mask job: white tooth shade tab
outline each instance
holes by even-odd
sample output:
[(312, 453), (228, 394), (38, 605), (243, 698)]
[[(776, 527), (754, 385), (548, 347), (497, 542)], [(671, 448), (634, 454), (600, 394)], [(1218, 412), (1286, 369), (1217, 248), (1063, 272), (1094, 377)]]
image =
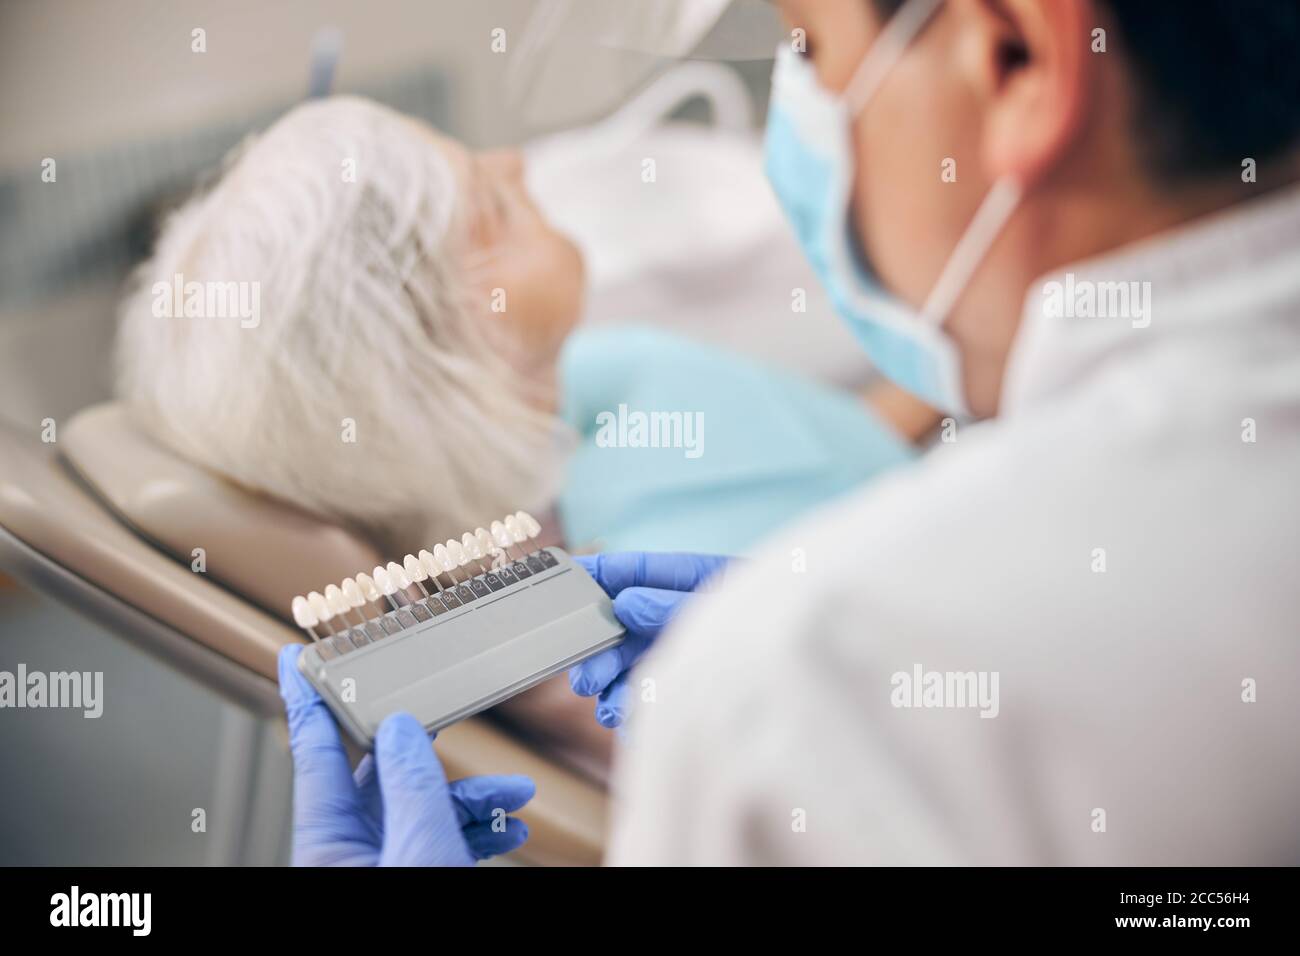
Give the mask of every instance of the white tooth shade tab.
[(434, 555), (427, 550), (420, 550), (418, 557), (421, 565), (429, 577), (434, 578), (443, 570)]
[(349, 608), (349, 605), (338, 585), (331, 584), (326, 587), (324, 594), (327, 605), (333, 614), (340, 616), (346, 614)]
[(479, 570), (488, 559), (494, 568), (514, 560), (508, 550), (540, 535), (541, 525), (528, 513), (521, 510), (463, 535), (414, 554), (406, 554), (401, 562), (391, 561), (385, 566), (376, 566), (370, 574), (361, 573), (325, 587), (322, 593), (315, 591), (293, 597), (291, 604), (292, 617), (299, 627), (308, 630), (337, 618), (346, 621), (350, 610), (359, 610), (358, 617), (365, 621), (367, 605), (385, 601), (394, 609), (410, 595), (398, 599), (393, 596), (417, 586), (426, 597), (430, 593), (423, 583), (432, 580), (439, 591), (445, 590), (439, 575), (448, 574), (455, 588), (457, 580), (456, 570), (477, 563)]
[(327, 622), (333, 618), (334, 613), (330, 608), (324, 597), (319, 592), (313, 591), (307, 595), (307, 600), (311, 610), (317, 617), (320, 621)]
[(375, 585), (381, 594), (385, 596), (390, 596), (395, 593), (397, 589), (396, 585), (392, 580), (386, 569), (381, 566), (376, 566), (372, 572)]
[(421, 562), (415, 555), (407, 554), (404, 559), (403, 566), (407, 576), (412, 582), (423, 582), (428, 578), (428, 574)]
[(410, 580), (406, 574), (403, 567), (395, 562), (391, 562), (387, 565), (386, 570), (392, 582), (397, 590), (403, 590), (410, 586)]
[(353, 608), (361, 608), (367, 602), (357, 581), (352, 578), (346, 578), (342, 583), (342, 593), (349, 606)]
[(541, 526), (539, 522), (528, 513), (522, 510), (516, 512), (514, 515), (526, 532), (529, 538), (536, 538), (541, 532)]
[(371, 576), (364, 573), (360, 573), (356, 577), (357, 584), (362, 594), (366, 600), (372, 602), (379, 601), (381, 597), (379, 590)]
[(515, 515), (509, 515), (504, 519), (503, 523), (514, 544), (521, 544), (528, 539), (527, 533)]
[(479, 542), (473, 533), (467, 532), (462, 536), (461, 544), (464, 551), (467, 556), (472, 559), (481, 559), (484, 555), (484, 551)]
[(307, 599), (300, 595), (293, 598), (291, 605), (292, 613), (295, 623), (302, 628), (312, 628), (320, 624), (317, 615), (313, 612)]

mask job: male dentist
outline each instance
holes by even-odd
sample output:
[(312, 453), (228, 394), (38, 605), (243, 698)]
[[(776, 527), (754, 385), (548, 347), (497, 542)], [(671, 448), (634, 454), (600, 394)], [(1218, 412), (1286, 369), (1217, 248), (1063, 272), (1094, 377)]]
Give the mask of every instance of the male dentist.
[[(719, 572), (722, 560), (678, 555), (605, 555), (586, 561), (631, 632), (629, 642), (574, 669), (574, 690), (598, 696), (597, 717), (610, 726), (631, 715), (614, 782), (612, 864), (1290, 864), (1300, 857), (1300, 640), (1300, 74), (1300, 4), (1263, 0), (780, 0), (790, 35), (779, 51), (765, 145), (770, 180), (822, 282), (882, 372), (952, 416), (929, 455), (773, 540), (753, 559)], [(441, 801), (425, 826), (447, 837), (456, 808), (433, 771)], [(418, 862), (461, 862), (472, 856), (457, 844), (445, 859), (421, 849)], [(403, 746), (427, 755), (417, 728), (405, 728)], [(504, 781), (500, 798), (519, 803), (526, 787)], [(300, 776), (315, 757), (295, 750)]]

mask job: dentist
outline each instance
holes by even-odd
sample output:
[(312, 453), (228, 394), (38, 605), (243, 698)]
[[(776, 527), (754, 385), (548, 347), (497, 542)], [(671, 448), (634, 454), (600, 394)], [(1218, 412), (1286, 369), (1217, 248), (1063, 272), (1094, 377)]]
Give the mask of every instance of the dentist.
[(790, 36), (779, 51), (765, 145), (770, 180), (820, 278), (882, 373), (952, 416), (930, 455), (784, 533), (743, 566), (697, 556), (610, 554), (586, 561), (632, 636), (570, 674), (576, 692), (598, 696), (597, 718), (611, 726), (631, 715), (618, 767), (609, 862), (617, 864), (1292, 864), (1300, 851), (1300, 695), (1300, 588), (1300, 99), (1300, 6), (1266, 0), (780, 0)]

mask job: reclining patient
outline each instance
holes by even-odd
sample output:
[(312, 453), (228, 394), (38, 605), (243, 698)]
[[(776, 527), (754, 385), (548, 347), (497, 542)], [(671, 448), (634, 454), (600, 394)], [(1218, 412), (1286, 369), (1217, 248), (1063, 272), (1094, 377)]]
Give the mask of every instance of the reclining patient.
[[(418, 122), (363, 99), (335, 98), (300, 105), (232, 155), (216, 183), (195, 195), (164, 222), (153, 256), (136, 271), (121, 308), (116, 360), (118, 390), (139, 424), (179, 454), (254, 491), (293, 503), (362, 533), (395, 559), (520, 508), (555, 515), (566, 545), (738, 552), (779, 523), (912, 456), (911, 448), (859, 398), (654, 331), (617, 328), (575, 335), (566, 343), (583, 309), (583, 263), (575, 245), (548, 225), (524, 191), (519, 161), (510, 154), (475, 154)], [(544, 687), (504, 705), (508, 716), (544, 738), (563, 738), (601, 759), (609, 741), (568, 688)], [(649, 411), (680, 412), (676, 444), (629, 439), (626, 419)], [(227, 314), (209, 315), (202, 302), (178, 311), (175, 291), (217, 286), (240, 292), (222, 297)]]

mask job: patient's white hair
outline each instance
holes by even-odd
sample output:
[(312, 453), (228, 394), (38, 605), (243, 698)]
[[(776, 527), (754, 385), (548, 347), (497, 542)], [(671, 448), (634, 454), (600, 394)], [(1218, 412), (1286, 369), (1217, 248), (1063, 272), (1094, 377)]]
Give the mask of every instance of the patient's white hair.
[[(489, 521), (517, 508), (547, 505), (553, 493), (561, 434), (507, 354), (514, 341), (466, 272), (468, 219), (455, 174), (437, 144), (401, 115), (365, 100), (337, 98), (303, 104), (233, 153), (217, 185), (195, 196), (167, 219), (152, 257), (136, 271), (120, 310), (116, 360), (118, 390), (140, 423), (182, 455), (255, 490), (291, 501), (368, 534), (380, 544), (405, 550)], [(260, 322), (162, 315), (171, 304), (169, 289), (179, 274), (185, 283), (258, 283)], [(349, 421), (355, 422), (355, 442), (346, 441)]]

